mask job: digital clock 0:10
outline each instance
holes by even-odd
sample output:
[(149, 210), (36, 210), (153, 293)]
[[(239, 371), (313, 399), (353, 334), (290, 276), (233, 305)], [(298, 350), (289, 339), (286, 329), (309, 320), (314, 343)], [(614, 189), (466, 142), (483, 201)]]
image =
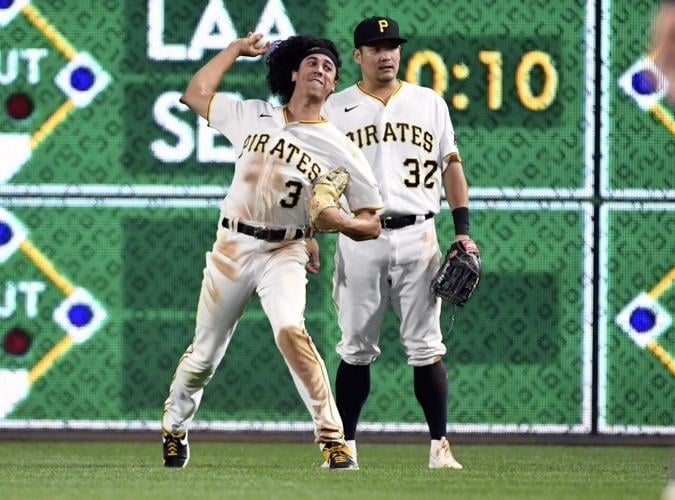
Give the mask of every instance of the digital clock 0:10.
[[(542, 111), (549, 107), (555, 99), (558, 83), (558, 73), (549, 54), (536, 50), (525, 53), (517, 64), (515, 74), (515, 85), (517, 96), (524, 107), (533, 111)], [(405, 74), (405, 81), (419, 83), (422, 68), (428, 65), (432, 73), (432, 87), (439, 95), (443, 95), (447, 89), (448, 79), (448, 69), (441, 56), (432, 50), (421, 50), (414, 53), (409, 59)], [(501, 109), (503, 89), (502, 53), (497, 51), (478, 51), (478, 60), (487, 67), (487, 107), (491, 110)], [(535, 67), (539, 67), (543, 74), (543, 85), (538, 94), (534, 94), (530, 81), (531, 72)], [(452, 69), (453, 77), (458, 80), (463, 80), (469, 77), (469, 68), (463, 63), (453, 65)], [(457, 93), (452, 96), (452, 104), (454, 108), (462, 110), (468, 108), (469, 100), (465, 94)]]

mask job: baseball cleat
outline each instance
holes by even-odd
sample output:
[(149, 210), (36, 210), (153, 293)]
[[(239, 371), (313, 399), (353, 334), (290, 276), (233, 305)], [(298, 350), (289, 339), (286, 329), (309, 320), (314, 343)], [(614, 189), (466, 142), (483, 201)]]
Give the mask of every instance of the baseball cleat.
[(445, 437), (443, 437), (439, 440), (432, 440), (431, 445), (429, 463), (429, 469), (441, 469), (445, 468), (458, 469), (463, 469), (463, 466), (455, 460), (450, 449), (449, 443)]
[[(358, 468), (358, 459), (356, 447), (356, 441), (354, 440), (346, 440), (345, 442), (351, 451), (352, 453), (352, 457), (353, 461), (357, 464), (357, 470)], [(327, 459), (325, 459), (321, 466), (321, 468), (329, 468), (329, 463)]]
[(346, 444), (338, 442), (325, 442), (322, 451), (327, 468), (332, 469), (358, 470), (358, 465), (352, 454), (351, 450)]
[(177, 468), (183, 468), (187, 465), (190, 456), (189, 447), (187, 436), (187, 432), (175, 434), (162, 430), (164, 467)]

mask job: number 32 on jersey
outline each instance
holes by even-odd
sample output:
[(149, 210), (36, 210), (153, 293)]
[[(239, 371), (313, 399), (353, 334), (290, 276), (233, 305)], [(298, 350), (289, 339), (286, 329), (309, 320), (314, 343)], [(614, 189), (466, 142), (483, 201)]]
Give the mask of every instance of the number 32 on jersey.
[(433, 160), (426, 160), (421, 166), (418, 158), (409, 158), (404, 161), (403, 165), (408, 169), (407, 175), (403, 182), (407, 187), (414, 188), (419, 187), (421, 183), (424, 188), (434, 188), (436, 185), (435, 173), (438, 168), (438, 163)]

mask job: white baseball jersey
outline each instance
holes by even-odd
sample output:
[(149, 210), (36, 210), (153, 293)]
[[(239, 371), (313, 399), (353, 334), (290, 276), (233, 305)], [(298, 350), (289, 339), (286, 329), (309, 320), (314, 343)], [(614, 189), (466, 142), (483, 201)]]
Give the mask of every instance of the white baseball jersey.
[(308, 202), (311, 195), (311, 184), (316, 177), (340, 166), (345, 167), (351, 176), (344, 194), (352, 211), (365, 208), (381, 209), (382, 202), (374, 176), (361, 151), (331, 124), (325, 121), (287, 123), (285, 109), (261, 100), (239, 100), (220, 93), (213, 98), (209, 110), (209, 125), (224, 134), (234, 146), (237, 155), (234, 177), (227, 196), (222, 202), (222, 211), (226, 216), (269, 225), (305, 227), (308, 223)]
[(347, 135), (364, 153), (375, 174), (385, 206), (383, 216), (434, 213), (439, 213), (442, 188), (442, 173), (449, 159), (459, 158), (454, 131), (445, 101), (434, 90), (400, 81), (400, 86), (385, 104), (382, 100), (363, 91), (357, 84), (329, 97), (324, 107), (327, 118)]
[[(342, 337), (336, 349), (345, 362), (355, 365), (371, 364), (380, 354), (379, 341), (381, 324), (387, 307), (391, 305), (400, 320), (400, 336), (410, 365), (417, 366), (432, 364), (446, 352), (440, 328), (441, 302), (429, 291), (429, 283), (440, 266), (440, 255), (433, 218), (423, 222), (393, 230), (384, 229), (377, 240), (354, 242), (339, 235), (335, 256), (334, 295)], [(386, 102), (362, 90), (358, 84), (331, 96), (324, 107), (327, 118), (347, 135), (364, 153), (375, 174), (385, 205), (382, 217), (402, 215), (420, 215), (439, 212), (442, 189), (442, 174), (449, 160), (460, 159), (446, 102), (432, 90), (400, 81), (398, 88)]]

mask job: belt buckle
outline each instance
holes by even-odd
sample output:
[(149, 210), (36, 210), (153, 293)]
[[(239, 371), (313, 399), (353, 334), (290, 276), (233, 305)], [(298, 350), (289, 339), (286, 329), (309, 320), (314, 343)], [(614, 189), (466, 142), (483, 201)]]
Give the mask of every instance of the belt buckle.
[(253, 226), (253, 236), (258, 239), (267, 240), (269, 233), (268, 229), (265, 227), (257, 226)]

